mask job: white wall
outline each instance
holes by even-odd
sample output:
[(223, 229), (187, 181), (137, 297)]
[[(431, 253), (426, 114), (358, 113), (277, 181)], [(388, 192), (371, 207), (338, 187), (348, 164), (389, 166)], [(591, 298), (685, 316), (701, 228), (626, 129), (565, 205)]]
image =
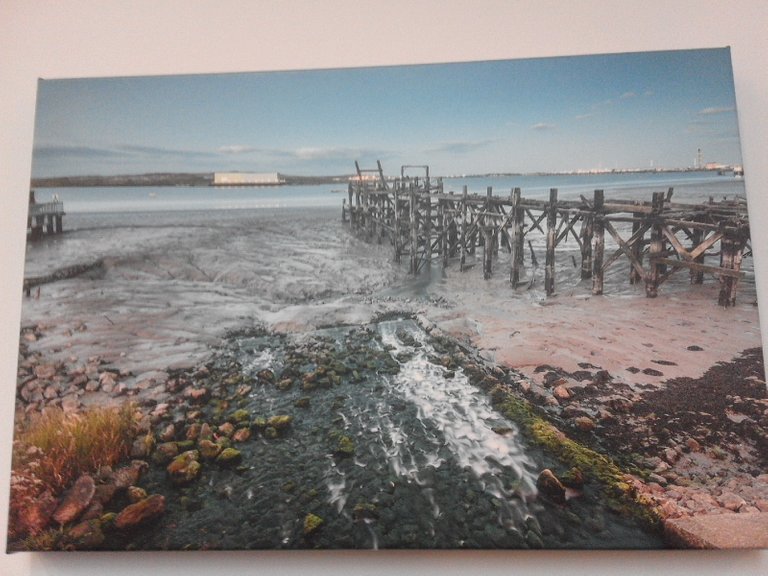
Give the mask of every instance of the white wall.
[[(768, 91), (768, 3), (763, 0), (529, 0), (417, 0), (325, 0), (246, 1), (224, 0), (89, 0), (0, 0), (0, 235), (0, 291), (0, 542), (5, 542), (11, 435), (27, 201), (37, 78), (243, 71), (434, 62), (648, 50), (731, 46), (749, 200), (755, 223), (768, 214), (768, 115), (765, 108)], [(258, 574), (417, 574), (592, 574), (768, 574), (768, 551), (748, 553), (511, 553), (495, 552), (427, 553), (278, 553), (26, 554), (0, 557), (0, 575), (88, 575), (161, 574), (187, 575)], [(768, 307), (768, 228), (752, 225), (762, 310)]]

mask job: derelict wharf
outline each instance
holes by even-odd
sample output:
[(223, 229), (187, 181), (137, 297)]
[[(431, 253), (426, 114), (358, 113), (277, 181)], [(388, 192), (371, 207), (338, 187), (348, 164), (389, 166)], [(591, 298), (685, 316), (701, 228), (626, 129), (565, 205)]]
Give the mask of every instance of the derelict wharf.
[[(520, 188), (513, 188), (507, 197), (496, 196), (488, 186), (486, 195), (468, 194), (466, 185), (461, 193), (445, 192), (442, 179), (430, 179), (428, 166), (402, 166), (400, 179), (386, 180), (380, 162), (375, 169), (360, 169), (356, 162), (357, 177), (350, 181), (341, 216), (355, 234), (369, 241), (383, 242), (385, 238), (393, 245), (395, 261), (408, 255), (411, 274), (417, 274), (438, 259), (444, 268), (457, 259), (460, 269), (464, 271), (467, 255), (474, 255), (481, 246), (484, 278), (491, 278), (495, 261), (501, 263), (500, 248), (506, 249), (510, 283), (515, 287), (521, 284), (527, 236), (536, 230), (546, 238), (544, 270), (544, 285), (547, 296), (555, 294), (556, 277), (555, 252), (557, 247), (571, 236), (578, 245), (582, 280), (591, 280), (593, 295), (603, 295), (605, 271), (620, 259), (626, 258), (630, 263), (629, 282), (644, 282), (647, 297), (656, 297), (660, 286), (676, 272), (687, 269), (692, 284), (703, 284), (705, 274), (713, 275), (720, 283), (718, 302), (723, 307), (734, 306), (743, 257), (751, 255), (749, 224), (746, 201), (742, 199), (714, 201), (698, 204), (672, 202), (672, 188), (664, 192), (654, 192), (651, 201), (606, 199), (603, 190), (595, 190), (591, 198), (581, 195), (580, 200), (559, 200), (557, 188), (550, 189), (548, 200), (523, 198)], [(537, 257), (528, 239), (531, 263), (537, 266)], [(606, 253), (606, 233), (614, 240), (615, 245)], [(415, 170), (423, 171), (423, 176), (405, 176)], [(711, 263), (719, 255), (719, 264)]]
[(34, 191), (30, 191), (30, 200), (28, 212), (27, 231), (27, 235), (32, 239), (38, 239), (47, 234), (58, 234), (63, 232), (63, 217), (65, 214), (62, 202), (55, 199), (51, 202), (39, 203), (35, 201)]

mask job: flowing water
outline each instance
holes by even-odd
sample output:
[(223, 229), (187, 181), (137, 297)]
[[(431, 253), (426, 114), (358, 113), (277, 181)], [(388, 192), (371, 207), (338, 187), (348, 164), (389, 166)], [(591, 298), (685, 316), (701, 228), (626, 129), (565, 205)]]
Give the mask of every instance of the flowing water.
[[(318, 365), (307, 358), (328, 358), (339, 372), (310, 390), (296, 385), (285, 391), (272, 384), (256, 385), (241, 406), (255, 416), (293, 415), (291, 429), (270, 440), (266, 434), (236, 446), (243, 453), (243, 465), (237, 470), (223, 469), (212, 463), (205, 463), (201, 478), (188, 488), (169, 488), (161, 468), (151, 472), (146, 489), (166, 494), (169, 511), (157, 526), (138, 537), (132, 545), (141, 548), (433, 548), (572, 548), (645, 548), (662, 546), (659, 536), (608, 508), (593, 485), (563, 506), (536, 495), (535, 480), (540, 468), (554, 464), (522, 438), (516, 425), (495, 412), (485, 394), (472, 385), (461, 367), (449, 370), (440, 363), (446, 352), (411, 320), (392, 320), (362, 328), (330, 328), (294, 340), (267, 335), (234, 337), (217, 362), (237, 362), (245, 374), (255, 377), (264, 370), (286, 374), (300, 351), (304, 370), (313, 371)], [(309, 512), (323, 519), (320, 530), (308, 538), (303, 532), (303, 520)], [(341, 437), (351, 441), (351, 453), (339, 453)], [(302, 409), (295, 406), (301, 397), (308, 401)]]

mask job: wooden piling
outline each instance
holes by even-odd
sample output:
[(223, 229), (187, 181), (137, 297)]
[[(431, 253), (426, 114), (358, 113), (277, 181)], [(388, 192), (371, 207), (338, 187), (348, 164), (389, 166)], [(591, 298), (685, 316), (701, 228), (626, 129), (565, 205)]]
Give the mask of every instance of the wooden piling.
[(547, 207), (547, 230), (546, 247), (545, 270), (545, 290), (548, 297), (555, 293), (555, 254), (557, 227), (557, 200), (558, 192), (556, 188), (550, 189), (549, 203)]
[(493, 229), (490, 224), (490, 217), (492, 189), (489, 185), (486, 192), (486, 200), (480, 222), (480, 227), (483, 234), (483, 244), (484, 248), (483, 253), (483, 271), (484, 279), (489, 280), (492, 274), (492, 260), (493, 254), (492, 237)]
[(604, 190), (595, 190), (593, 200), (593, 225), (594, 245), (593, 262), (592, 285), (592, 293), (595, 295), (602, 295), (604, 290), (604, 274), (603, 265), (605, 244), (604, 233), (605, 230), (603, 208), (604, 204)]
[(511, 193), (511, 209), (512, 213), (511, 218), (513, 224), (512, 229), (512, 237), (510, 249), (510, 259), (511, 263), (510, 278), (511, 283), (515, 288), (520, 280), (520, 268), (523, 261), (524, 244), (523, 223), (524, 212), (520, 206), (521, 198), (521, 188), (514, 188)]
[(410, 183), (410, 270), (411, 274), (416, 275), (418, 272), (418, 258), (417, 254), (418, 242), (418, 228), (417, 209), (416, 205), (417, 197), (413, 183)]
[(462, 217), (461, 226), (460, 253), (460, 270), (463, 271), (465, 266), (465, 262), (467, 249), (467, 211), (468, 189), (464, 184), (463, 188), (461, 204)]
[[(638, 234), (639, 236), (631, 246), (630, 250), (634, 258), (642, 265), (643, 257), (644, 234), (640, 234), (642, 225), (641, 219), (642, 215), (637, 213), (633, 213), (632, 217), (637, 219), (632, 224), (632, 237), (635, 238)], [(641, 281), (642, 277), (641, 275), (634, 266), (630, 266), (630, 272), (629, 276), (630, 284), (635, 284)]]
[(646, 276), (645, 283), (646, 296), (650, 298), (655, 298), (658, 294), (659, 281), (662, 273), (661, 264), (658, 259), (663, 257), (663, 236), (661, 219), (664, 203), (664, 193), (658, 192), (653, 193), (652, 210), (651, 218), (653, 223), (651, 228), (651, 232), (649, 248), (649, 259), (650, 269)]

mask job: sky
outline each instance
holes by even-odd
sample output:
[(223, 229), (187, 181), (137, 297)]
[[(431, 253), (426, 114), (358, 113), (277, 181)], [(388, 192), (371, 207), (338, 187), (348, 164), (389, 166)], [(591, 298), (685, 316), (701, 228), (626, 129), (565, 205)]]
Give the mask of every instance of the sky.
[(700, 147), (704, 162), (741, 164), (741, 156), (729, 49), (712, 49), (408, 66), (210, 75), (39, 80), (32, 171), (33, 177), (227, 171), (278, 172), (291, 175), (332, 175), (353, 173), (356, 159), (366, 169), (381, 161), (387, 174), (399, 174), (401, 164), (428, 164), (433, 175), (570, 171), (595, 169), (692, 168)]

